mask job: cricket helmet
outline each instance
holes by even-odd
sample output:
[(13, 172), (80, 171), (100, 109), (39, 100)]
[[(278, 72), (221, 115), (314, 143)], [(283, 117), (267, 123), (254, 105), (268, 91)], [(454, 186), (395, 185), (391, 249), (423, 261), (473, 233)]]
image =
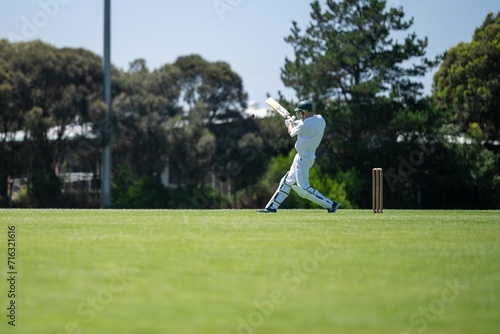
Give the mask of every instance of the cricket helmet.
[(298, 103), (296, 108), (295, 109), (296, 114), (298, 119), (300, 120), (304, 120), (305, 118), (305, 113), (308, 112), (312, 112), (313, 110), (313, 106), (311, 102), (307, 100), (303, 100)]
[(296, 108), (295, 109), (296, 112), (312, 112), (313, 110), (313, 106), (311, 102), (307, 100), (303, 100), (298, 103)]

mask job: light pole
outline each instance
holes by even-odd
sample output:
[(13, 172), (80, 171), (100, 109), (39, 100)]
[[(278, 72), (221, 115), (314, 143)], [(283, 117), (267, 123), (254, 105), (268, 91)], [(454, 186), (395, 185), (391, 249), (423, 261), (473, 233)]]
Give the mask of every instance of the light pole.
[(108, 109), (104, 129), (102, 129), (105, 139), (102, 153), (101, 174), (101, 208), (107, 208), (111, 207), (111, 146), (112, 136), (114, 128), (113, 121), (111, 103), (111, 59), (110, 52), (111, 38), (110, 34), (111, 30), (111, 17), (110, 19), (111, 5), (110, 0), (104, 0), (104, 53), (103, 57), (104, 77), (103, 97)]

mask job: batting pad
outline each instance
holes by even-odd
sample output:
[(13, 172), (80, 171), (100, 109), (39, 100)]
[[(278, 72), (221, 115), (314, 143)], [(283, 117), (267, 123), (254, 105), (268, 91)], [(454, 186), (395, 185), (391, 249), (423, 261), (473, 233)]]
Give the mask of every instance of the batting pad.
[(289, 185), (285, 183), (286, 178), (288, 174), (287, 172), (283, 178), (282, 178), (278, 187), (274, 194), (266, 206), (266, 208), (272, 207), (271, 208), (277, 209), (280, 205), (288, 196), (290, 192), (291, 188)]
[(332, 207), (333, 202), (324, 196), (318, 191), (312, 188), (309, 188), (314, 191), (311, 193), (303, 188), (293, 184), (292, 188), (299, 196), (308, 200), (326, 209), (328, 209)]

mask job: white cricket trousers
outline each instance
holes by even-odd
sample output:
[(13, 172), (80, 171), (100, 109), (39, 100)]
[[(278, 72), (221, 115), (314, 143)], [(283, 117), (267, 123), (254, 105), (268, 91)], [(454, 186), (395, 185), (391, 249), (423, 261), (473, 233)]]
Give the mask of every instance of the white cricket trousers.
[(296, 183), (300, 188), (307, 189), (310, 187), (309, 178), (309, 169), (313, 166), (315, 159), (314, 157), (301, 156), (297, 152), (289, 171), (286, 176), (285, 183), (291, 186)]

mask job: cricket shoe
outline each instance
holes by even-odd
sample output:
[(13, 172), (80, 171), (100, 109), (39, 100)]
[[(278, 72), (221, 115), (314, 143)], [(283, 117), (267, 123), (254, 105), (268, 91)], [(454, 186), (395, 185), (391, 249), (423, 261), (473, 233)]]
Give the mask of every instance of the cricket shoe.
[(276, 213), (277, 211), (278, 210), (271, 207), (267, 207), (267, 208), (262, 209), (256, 212), (259, 213)]
[(335, 213), (337, 210), (339, 206), (339, 203), (334, 201), (331, 208), (330, 208), (326, 210), (330, 213)]

